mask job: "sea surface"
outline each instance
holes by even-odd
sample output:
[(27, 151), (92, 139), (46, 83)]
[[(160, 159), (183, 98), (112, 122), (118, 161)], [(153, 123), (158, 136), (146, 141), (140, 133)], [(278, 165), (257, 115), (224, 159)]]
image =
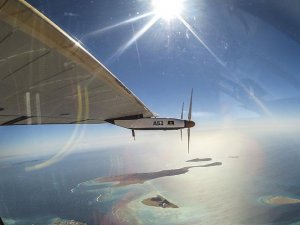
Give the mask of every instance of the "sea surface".
[[(77, 153), (73, 153), (54, 165), (39, 170), (27, 171), (25, 168), (45, 160), (45, 158), (23, 158), (2, 160), (0, 166), (0, 214), (6, 224), (46, 224), (54, 218), (60, 218), (66, 220), (73, 220), (88, 224), (262, 224), (300, 224), (300, 204), (269, 205), (259, 200), (266, 196), (285, 196), (291, 198), (300, 199), (300, 140), (295, 136), (278, 134), (266, 135), (258, 135), (251, 134), (237, 137), (242, 144), (230, 151), (231, 146), (225, 146), (196, 152), (185, 158), (177, 156), (173, 149), (167, 149), (163, 151), (155, 149), (150, 152), (148, 148), (137, 150), (129, 147), (108, 149), (104, 151), (88, 151)], [(157, 178), (140, 183), (121, 186), (115, 185), (119, 182), (96, 182), (95, 178), (135, 173), (148, 173), (161, 171), (166, 169), (170, 170), (190, 166), (204, 165), (213, 162), (222, 162), (222, 166), (192, 168), (185, 174)], [(180, 208), (163, 208), (143, 205), (141, 201), (159, 194)], [(185, 162), (193, 157), (212, 158), (211, 162)]]

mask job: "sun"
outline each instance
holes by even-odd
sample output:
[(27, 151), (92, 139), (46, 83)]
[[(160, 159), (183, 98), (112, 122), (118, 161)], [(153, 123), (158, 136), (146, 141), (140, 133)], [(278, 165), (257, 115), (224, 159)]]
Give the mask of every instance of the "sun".
[(154, 9), (154, 13), (160, 18), (167, 20), (170, 20), (179, 16), (180, 16), (181, 13), (183, 8), (183, 0), (152, 0), (152, 5)]

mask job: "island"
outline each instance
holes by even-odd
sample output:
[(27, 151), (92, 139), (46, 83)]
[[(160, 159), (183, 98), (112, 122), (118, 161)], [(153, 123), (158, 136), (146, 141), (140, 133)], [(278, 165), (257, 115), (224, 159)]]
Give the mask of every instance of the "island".
[(159, 195), (155, 196), (157, 197), (147, 198), (149, 199), (144, 199), (142, 202), (144, 205), (157, 207), (166, 208), (179, 208), (178, 206), (170, 202), (166, 199), (163, 197)]
[(223, 164), (220, 162), (216, 162), (208, 164), (201, 166), (196, 166), (199, 167), (211, 167), (216, 166), (220, 166)]
[(103, 177), (94, 179), (94, 181), (98, 183), (109, 182), (116, 182), (113, 186), (117, 187), (121, 186), (125, 186), (135, 184), (142, 184), (147, 181), (163, 177), (180, 175), (183, 174), (187, 173), (191, 168), (206, 167), (219, 166), (223, 164), (220, 162), (215, 162), (210, 164), (194, 166), (180, 168), (178, 169), (164, 170), (156, 172), (142, 173), (137, 173), (127, 174), (115, 176), (107, 177)]
[(205, 158), (199, 159), (201, 158), (197, 158), (189, 160), (185, 161), (187, 162), (197, 162), (210, 161), (213, 159), (211, 158)]
[(266, 197), (262, 197), (261, 200), (264, 203), (270, 205), (275, 205), (273, 206), (280, 205), (297, 204), (299, 204), (300, 203), (300, 199), (287, 197), (283, 196), (264, 196)]
[(55, 218), (52, 222), (51, 224), (54, 225), (87, 225), (86, 223), (82, 223), (74, 220), (67, 220), (59, 218)]

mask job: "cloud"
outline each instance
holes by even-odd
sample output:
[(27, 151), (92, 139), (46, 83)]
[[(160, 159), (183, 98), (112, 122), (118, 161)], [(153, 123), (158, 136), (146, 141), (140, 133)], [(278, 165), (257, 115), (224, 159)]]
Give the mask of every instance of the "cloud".
[(65, 12), (64, 15), (64, 16), (77, 17), (80, 15), (73, 13), (69, 12)]
[(203, 111), (198, 111), (194, 112), (193, 110), (192, 115), (194, 117), (213, 117), (217, 116), (216, 113)]

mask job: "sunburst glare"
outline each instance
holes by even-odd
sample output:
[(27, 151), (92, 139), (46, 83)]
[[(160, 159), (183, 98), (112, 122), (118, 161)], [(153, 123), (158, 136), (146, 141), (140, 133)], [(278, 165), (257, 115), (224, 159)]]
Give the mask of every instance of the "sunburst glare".
[(183, 9), (183, 0), (153, 0), (152, 3), (153, 8), (155, 13), (158, 17), (166, 20), (170, 20), (179, 16), (180, 16), (181, 13)]
[(82, 38), (82, 40), (91, 36), (97, 35), (105, 32), (119, 27), (124, 25), (131, 24), (134, 22), (138, 21), (154, 14), (154, 12), (151, 12), (147, 13), (131, 18), (109, 26), (103, 28), (89, 33)]
[[(125, 51), (148, 31), (159, 19), (163, 19), (169, 21), (172, 19), (178, 19), (189, 31), (209, 53), (216, 61), (219, 64), (229, 73), (231, 73), (227, 68), (225, 64), (221, 59), (205, 42), (197, 33), (195, 29), (184, 19), (182, 14), (183, 8), (183, 4), (185, 0), (152, 0), (153, 11), (121, 22), (116, 24), (99, 30), (94, 33), (100, 33), (120, 26), (138, 21), (144, 18), (154, 14), (154, 17), (147, 22), (129, 41), (124, 44), (111, 56), (107, 62), (108, 64), (116, 58), (122, 55)], [(262, 109), (266, 114), (271, 116), (271, 114), (267, 107), (255, 96), (251, 95), (252, 98), (258, 107)], [(237, 81), (233, 80), (236, 83), (243, 88), (246, 93), (251, 94), (249, 90), (238, 80)], [(139, 52), (137, 49), (138, 59), (139, 57)]]
[(141, 29), (127, 42), (123, 45), (112, 55), (108, 61), (108, 63), (110, 62), (117, 57), (121, 56), (124, 52), (127, 49), (134, 43), (145, 33), (156, 23), (159, 18), (156, 16), (154, 16), (149, 22), (145, 24), (145, 26)]

